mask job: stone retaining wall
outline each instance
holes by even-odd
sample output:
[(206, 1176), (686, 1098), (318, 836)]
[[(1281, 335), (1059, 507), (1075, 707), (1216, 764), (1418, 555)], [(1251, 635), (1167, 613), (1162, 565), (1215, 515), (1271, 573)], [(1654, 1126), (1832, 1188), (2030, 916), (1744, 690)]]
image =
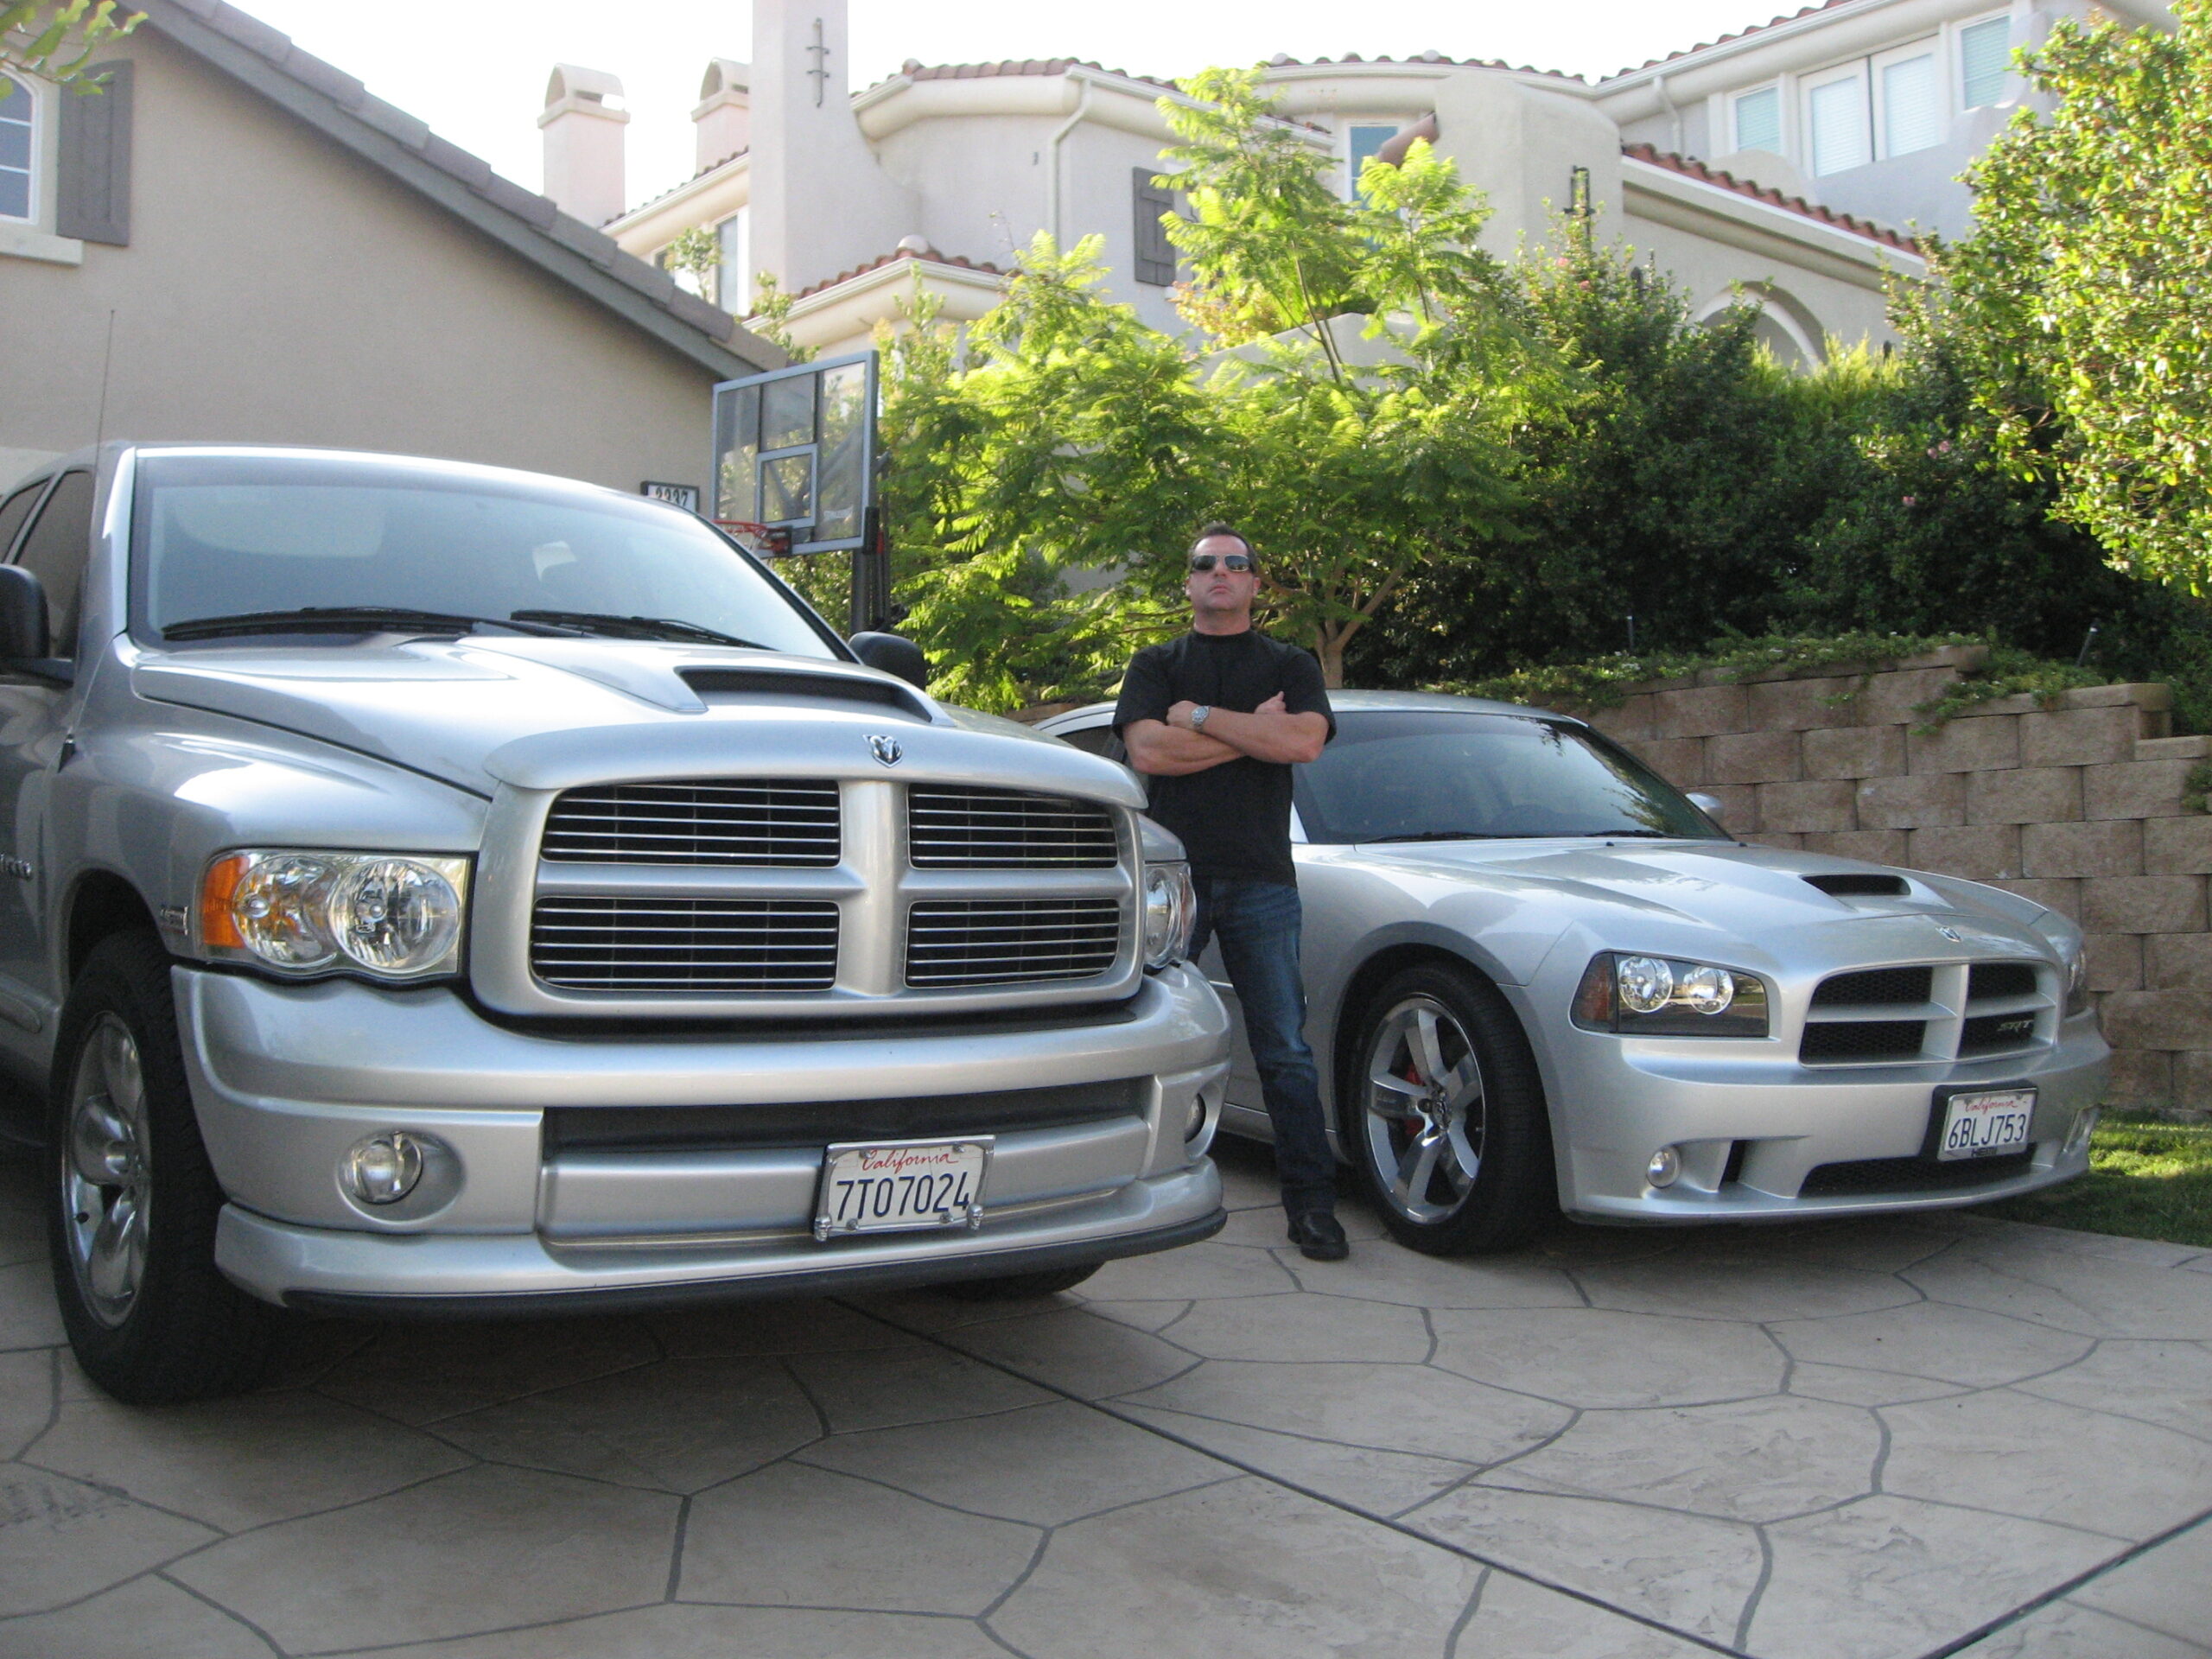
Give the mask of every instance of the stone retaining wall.
[(1716, 672), (1637, 687), (1624, 705), (1589, 717), (1679, 786), (1719, 798), (1727, 827), (1749, 842), (1835, 854), (1989, 881), (2065, 912), (2085, 929), (2091, 986), (2113, 1055), (2113, 1103), (2212, 1109), (2212, 931), (2208, 931), (2207, 877), (2212, 871), (2212, 817), (2183, 806), (2184, 779), (2212, 750), (2212, 738), (2169, 736), (2171, 692), (2163, 685), (2117, 685), (2069, 691), (2047, 702), (2018, 696), (1990, 702), (1923, 734), (1915, 711), (1986, 659), (1982, 647), (1961, 647), (1897, 662), (1798, 674)]

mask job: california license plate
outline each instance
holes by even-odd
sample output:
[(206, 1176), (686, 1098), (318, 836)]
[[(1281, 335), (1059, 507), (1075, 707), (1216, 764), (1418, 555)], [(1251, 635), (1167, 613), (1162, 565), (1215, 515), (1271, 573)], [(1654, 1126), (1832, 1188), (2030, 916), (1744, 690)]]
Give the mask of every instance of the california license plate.
[(1936, 1145), (1936, 1158), (1943, 1161), (1973, 1159), (2019, 1150), (2030, 1146), (2030, 1128), (2037, 1094), (2033, 1087), (1956, 1092), (1943, 1100), (1944, 1117)]
[(819, 1242), (842, 1235), (981, 1225), (980, 1194), (993, 1146), (992, 1136), (960, 1140), (832, 1145), (826, 1151), (813, 1230)]

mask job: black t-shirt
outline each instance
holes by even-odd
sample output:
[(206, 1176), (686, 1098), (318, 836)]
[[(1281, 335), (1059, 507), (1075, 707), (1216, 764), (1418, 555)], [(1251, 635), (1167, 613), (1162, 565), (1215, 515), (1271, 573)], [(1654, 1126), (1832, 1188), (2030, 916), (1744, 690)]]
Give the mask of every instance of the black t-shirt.
[[(1127, 671), (1113, 720), (1117, 734), (1135, 720), (1165, 720), (1173, 704), (1185, 700), (1242, 713), (1255, 713), (1262, 702), (1281, 692), (1289, 713), (1322, 713), (1333, 738), (1335, 725), (1319, 664), (1309, 653), (1249, 630), (1228, 636), (1192, 632), (1135, 653)], [(1186, 776), (1148, 776), (1151, 815), (1184, 841), (1195, 874), (1242, 878), (1296, 885), (1287, 836), (1292, 792), (1291, 766), (1243, 756)]]

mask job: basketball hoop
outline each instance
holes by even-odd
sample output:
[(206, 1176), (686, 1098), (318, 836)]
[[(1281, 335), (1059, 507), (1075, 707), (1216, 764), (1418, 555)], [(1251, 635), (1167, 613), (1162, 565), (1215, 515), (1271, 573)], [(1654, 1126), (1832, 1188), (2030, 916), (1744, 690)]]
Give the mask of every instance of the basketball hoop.
[(772, 527), (748, 520), (716, 518), (712, 522), (737, 539), (758, 556), (772, 557), (788, 555), (791, 550), (791, 537), (789, 527)]

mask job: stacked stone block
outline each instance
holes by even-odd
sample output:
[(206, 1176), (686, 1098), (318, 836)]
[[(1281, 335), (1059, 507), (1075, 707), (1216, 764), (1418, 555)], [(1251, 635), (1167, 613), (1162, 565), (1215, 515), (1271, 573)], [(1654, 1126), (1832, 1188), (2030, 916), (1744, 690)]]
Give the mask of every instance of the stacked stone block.
[(1747, 841), (1955, 874), (2008, 888), (2067, 913), (2085, 929), (2091, 988), (2115, 1053), (2112, 1101), (2212, 1109), (2212, 919), (2206, 887), (2212, 873), (2212, 817), (2183, 804), (2187, 775), (2212, 753), (2212, 738), (2170, 736), (2171, 690), (2161, 685), (2119, 685), (1990, 701), (1927, 732), (1918, 709), (1986, 661), (1983, 647), (1957, 647), (1892, 664), (1738, 677), (1723, 670), (1637, 687), (1621, 707), (1592, 713), (1592, 720), (1678, 785), (1717, 798), (1727, 826)]

